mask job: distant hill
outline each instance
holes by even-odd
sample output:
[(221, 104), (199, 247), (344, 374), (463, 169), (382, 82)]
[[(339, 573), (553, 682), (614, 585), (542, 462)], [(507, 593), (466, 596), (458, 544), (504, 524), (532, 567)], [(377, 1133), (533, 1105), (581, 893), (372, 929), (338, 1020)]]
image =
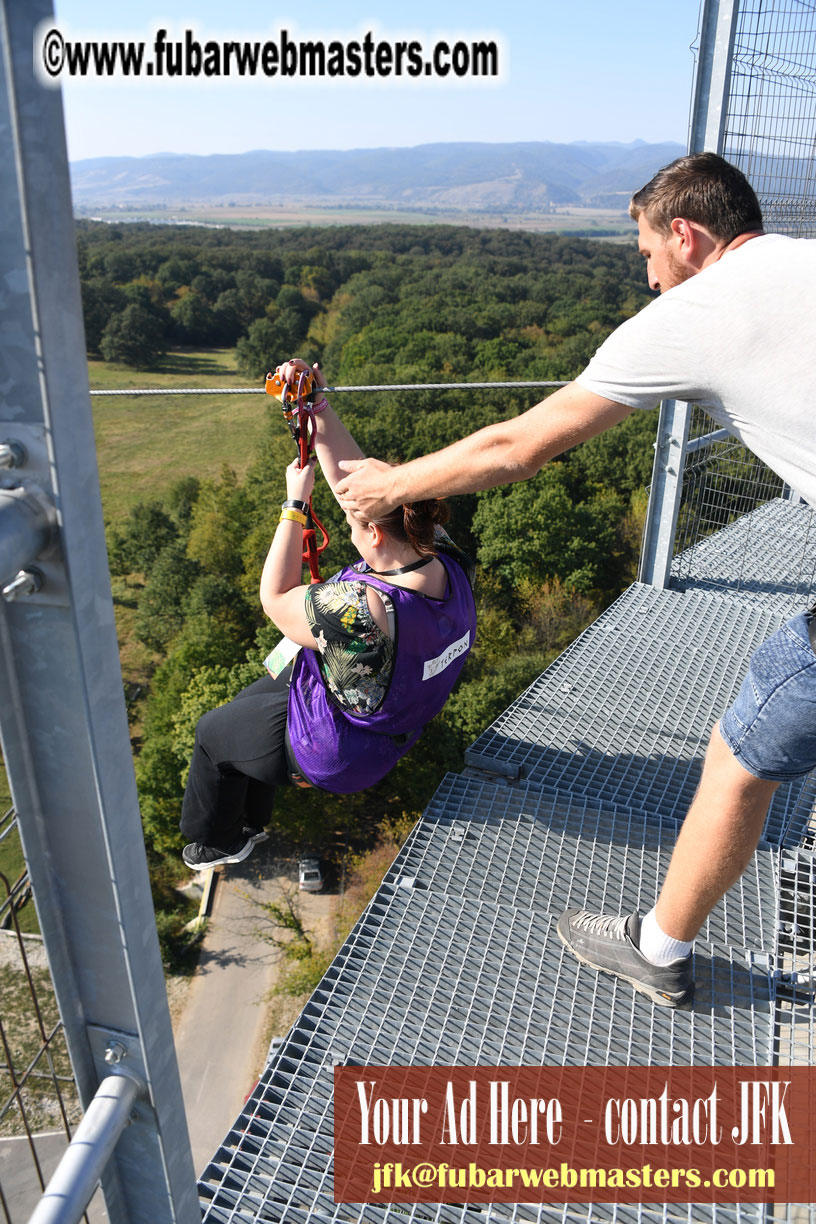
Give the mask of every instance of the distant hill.
[(193, 156), (163, 153), (139, 158), (117, 157), (82, 160), (71, 165), (74, 202), (79, 207), (216, 204), (254, 205), (296, 201), (305, 205), (360, 204), (493, 212), (532, 211), (572, 205), (625, 209), (631, 193), (648, 180), (657, 169), (685, 151), (681, 144), (635, 142), (629, 144), (580, 142), (565, 144), (538, 142), (497, 144), (467, 143), (426, 144), (414, 147), (292, 153), (261, 151), (230, 155)]

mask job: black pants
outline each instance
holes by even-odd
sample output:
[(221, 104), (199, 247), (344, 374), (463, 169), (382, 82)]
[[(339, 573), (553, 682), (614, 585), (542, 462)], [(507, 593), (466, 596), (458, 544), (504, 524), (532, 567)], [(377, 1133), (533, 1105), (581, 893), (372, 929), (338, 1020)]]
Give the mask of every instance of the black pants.
[(180, 829), (189, 840), (226, 850), (239, 838), (245, 826), (261, 829), (267, 822), (271, 812), (275, 788), (289, 780), (285, 740), (289, 668), (279, 678), (265, 676), (251, 684), (230, 702), (203, 715), (197, 725), (193, 755), (182, 807)]

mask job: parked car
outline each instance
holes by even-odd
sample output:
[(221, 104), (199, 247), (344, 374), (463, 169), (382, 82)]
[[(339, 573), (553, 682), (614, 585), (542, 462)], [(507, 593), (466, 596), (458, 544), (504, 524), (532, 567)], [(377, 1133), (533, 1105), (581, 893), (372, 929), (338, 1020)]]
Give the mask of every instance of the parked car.
[(324, 879), (319, 858), (315, 857), (305, 857), (299, 861), (299, 891), (318, 892), (323, 888)]

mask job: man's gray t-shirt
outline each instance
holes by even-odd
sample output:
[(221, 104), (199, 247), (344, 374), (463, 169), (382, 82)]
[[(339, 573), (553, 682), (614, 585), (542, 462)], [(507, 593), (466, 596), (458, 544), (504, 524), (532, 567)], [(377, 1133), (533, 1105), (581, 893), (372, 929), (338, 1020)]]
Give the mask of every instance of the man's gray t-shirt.
[(613, 332), (577, 379), (579, 385), (607, 399), (632, 407), (652, 408), (664, 397), (698, 403), (734, 434), (812, 505), (816, 507), (816, 424), (813, 404), (816, 399), (816, 241), (768, 235), (751, 239), (709, 267), (665, 293)]

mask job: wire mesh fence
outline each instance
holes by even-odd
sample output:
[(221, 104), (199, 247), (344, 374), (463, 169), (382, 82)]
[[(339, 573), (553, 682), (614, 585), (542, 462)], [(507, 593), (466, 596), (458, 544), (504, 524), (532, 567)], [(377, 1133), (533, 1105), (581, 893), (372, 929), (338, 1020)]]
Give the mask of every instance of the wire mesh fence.
[(796, 237), (816, 237), (816, 6), (812, 0), (743, 0), (739, 9), (732, 61), (723, 155), (742, 169), (756, 190), (762, 204), (766, 229)]
[[(28, 1218), (82, 1114), (41, 937), (29, 928), (36, 925), (28, 875), (21, 858), (15, 812), (9, 809), (0, 819), (0, 860), (4, 868), (12, 867), (8, 876), (0, 869), (0, 1223), (20, 1224)], [(82, 1220), (102, 1220), (101, 1204)]]
[[(759, 505), (783, 493), (783, 481), (734, 438), (708, 441), (687, 458), (684, 472), (683, 495), (676, 537), (676, 552), (686, 554), (686, 567), (692, 566), (692, 549), (698, 540), (720, 530), (739, 517), (752, 511)], [(690, 440), (705, 439), (718, 427), (703, 410), (695, 406), (692, 411), (689, 433)]]
[[(743, 170), (759, 196), (767, 230), (796, 237), (816, 237), (816, 3), (812, 0), (740, 0), (737, 10), (722, 147), (723, 155)], [(786, 493), (782, 481), (735, 439), (711, 440), (687, 457), (675, 547), (674, 579), (681, 582), (695, 572), (699, 542)], [(814, 596), (813, 565), (806, 550), (790, 583), (805, 598)], [(716, 428), (701, 409), (693, 408), (689, 439), (702, 438)], [(739, 590), (744, 574), (750, 570), (750, 532), (744, 532), (744, 563), (735, 581)], [(734, 588), (733, 574), (724, 586)]]
[(777, 962), (781, 975), (778, 988), (776, 1033), (777, 1059), (781, 1065), (814, 1065), (814, 1029), (812, 1016), (816, 978), (814, 959), (816, 955), (816, 915), (814, 907), (814, 859), (811, 853), (791, 853), (782, 857), (780, 868), (780, 900), (777, 930)]
[[(713, 421), (698, 406), (692, 410), (689, 437), (702, 443), (687, 456), (684, 472), (681, 505), (676, 532), (672, 576), (673, 584), (685, 589), (691, 582), (721, 592), (773, 596), (791, 606), (791, 615), (816, 599), (816, 517), (763, 462), (734, 438), (717, 438)], [(784, 553), (786, 572), (784, 582), (770, 591), (763, 572), (768, 548)], [(773, 515), (773, 504), (792, 498), (798, 506), (798, 515)], [(716, 533), (721, 533), (717, 546), (708, 543)], [(742, 527), (725, 532), (740, 521)], [(758, 513), (762, 507), (770, 508), (764, 514)]]

